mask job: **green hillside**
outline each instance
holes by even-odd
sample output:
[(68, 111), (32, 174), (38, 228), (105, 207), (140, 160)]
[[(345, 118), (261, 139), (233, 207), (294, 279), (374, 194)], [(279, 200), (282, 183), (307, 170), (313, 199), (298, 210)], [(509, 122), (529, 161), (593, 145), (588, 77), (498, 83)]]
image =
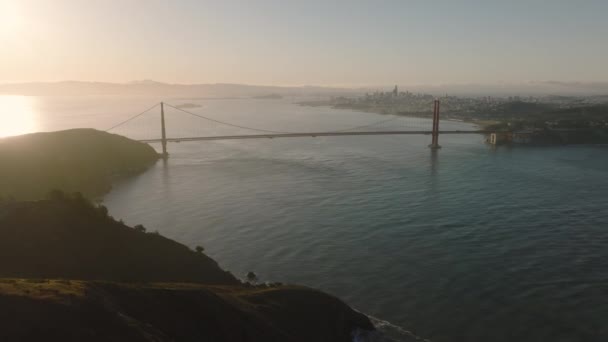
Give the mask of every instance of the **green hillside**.
[(87, 197), (93, 198), (109, 191), (113, 182), (119, 178), (142, 172), (157, 161), (158, 155), (151, 146), (116, 135), (89, 129), (75, 129), (71, 130), (45, 133), (37, 133), (0, 139), (0, 197), (10, 197), (21, 200), (42, 199), (51, 189), (59, 189), (68, 193), (81, 192)]
[(196, 252), (183, 245), (156, 234), (129, 227), (109, 217), (104, 206), (95, 206), (80, 196), (68, 196), (55, 191), (49, 200), (26, 202), (3, 201), (0, 205), (0, 308), (0, 341), (214, 341), (221, 342), (264, 341), (301, 342), (314, 341), (351, 342), (354, 330), (373, 331), (374, 327), (366, 316), (355, 311), (335, 297), (305, 287), (282, 285), (254, 285), (243, 283), (219, 267), (216, 262), (201, 252)]

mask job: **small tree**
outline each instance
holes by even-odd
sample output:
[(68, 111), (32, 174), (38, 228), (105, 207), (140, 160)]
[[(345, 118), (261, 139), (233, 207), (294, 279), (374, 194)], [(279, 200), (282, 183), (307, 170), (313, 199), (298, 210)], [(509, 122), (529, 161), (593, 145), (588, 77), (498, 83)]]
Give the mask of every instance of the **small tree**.
[(253, 272), (248, 272), (246, 276), (248, 282), (254, 284), (258, 282), (258, 278), (256, 274)]
[(134, 230), (141, 233), (145, 233), (146, 232), (146, 228), (143, 225), (139, 224), (134, 226)]
[(107, 207), (103, 205), (99, 205), (97, 208), (97, 211), (101, 217), (106, 218), (108, 217), (109, 213), (109, 212)]
[(204, 250), (204, 247), (203, 247), (199, 245), (198, 244), (195, 248), (195, 251), (200, 254), (202, 254)]
[(87, 202), (88, 204), (88, 201), (81, 192), (74, 192), (70, 197), (74, 200), (78, 202)]

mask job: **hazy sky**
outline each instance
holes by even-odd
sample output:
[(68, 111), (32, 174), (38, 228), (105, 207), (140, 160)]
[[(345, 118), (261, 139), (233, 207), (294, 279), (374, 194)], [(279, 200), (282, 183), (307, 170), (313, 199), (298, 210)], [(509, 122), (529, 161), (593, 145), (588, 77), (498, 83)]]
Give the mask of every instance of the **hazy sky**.
[(421, 1), (314, 1), (146, 0), (0, 0), (0, 82), (76, 80), (123, 82), (146, 79), (178, 83), (209, 83), (222, 82), (279, 85), (301, 85), (305, 84), (361, 86), (365, 85), (517, 82), (550, 80), (571, 81), (608, 81), (608, 0), (446, 1), (425, 0)]

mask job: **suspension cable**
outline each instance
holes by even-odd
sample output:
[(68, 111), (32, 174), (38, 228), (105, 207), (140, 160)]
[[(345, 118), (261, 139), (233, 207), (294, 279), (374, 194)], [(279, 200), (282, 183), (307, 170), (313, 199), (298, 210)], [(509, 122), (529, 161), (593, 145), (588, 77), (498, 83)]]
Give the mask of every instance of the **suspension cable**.
[[(221, 124), (238, 128), (245, 129), (267, 133), (284, 134), (301, 133), (299, 132), (276, 131), (243, 126), (221, 121), (187, 111), (183, 109), (179, 108), (167, 103), (163, 103), (167, 106), (183, 112), (193, 116)], [(389, 119), (377, 121), (370, 124), (360, 126), (356, 126), (345, 129), (328, 131), (320, 133), (332, 133), (341, 132), (374, 126), (380, 124), (388, 122), (393, 121), (400, 117), (396, 116)]]
[(196, 114), (174, 106), (167, 103), (163, 103), (167, 106), (183, 112), (193, 116), (221, 124), (238, 128), (245, 129), (262, 132), (268, 133), (283, 134), (296, 133), (294, 132), (276, 131), (256, 128), (243, 126), (226, 122), (225, 122), (207, 117), (202, 115)]
[(148, 112), (153, 109), (159, 105), (159, 103), (158, 103), (153, 106), (138, 114), (127, 119), (122, 122), (113, 126), (108, 129), (105, 130), (105, 132), (107, 132), (125, 124), (130, 121)]
[(370, 124), (359, 126), (357, 126), (345, 129), (340, 130), (336, 130), (327, 132), (328, 133), (332, 133), (343, 132), (358, 129), (370, 127), (389, 122), (393, 121), (399, 118), (400, 117), (396, 116), (395, 117), (388, 119), (374, 122)]

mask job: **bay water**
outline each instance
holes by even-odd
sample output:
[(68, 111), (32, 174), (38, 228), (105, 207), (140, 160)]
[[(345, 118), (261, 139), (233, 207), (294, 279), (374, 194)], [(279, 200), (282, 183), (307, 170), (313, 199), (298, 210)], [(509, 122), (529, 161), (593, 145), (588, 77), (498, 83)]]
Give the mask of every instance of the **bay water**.
[[(169, 143), (169, 160), (159, 162), (143, 174), (118, 184), (102, 199), (112, 215), (131, 225), (138, 224), (192, 247), (199, 245), (224, 268), (240, 277), (252, 270), (263, 281), (304, 284), (334, 294), (355, 308), (378, 319), (377, 324), (396, 340), (406, 340), (413, 335), (433, 341), (604, 341), (608, 339), (608, 146), (517, 146), (489, 147), (481, 135), (441, 135), (441, 151), (429, 150), (430, 136), (393, 136), (389, 135)], [(161, 100), (147, 97), (3, 97), (0, 119), (14, 124), (0, 129), (0, 136), (79, 127), (108, 128)], [(173, 105), (192, 103), (188, 111), (220, 120), (277, 131), (333, 131), (392, 118), (375, 114), (293, 104), (294, 100), (220, 99), (166, 99)], [(255, 132), (211, 123), (167, 109), (168, 136), (249, 134)], [(157, 108), (115, 132), (139, 139), (159, 137), (159, 117)], [(370, 129), (418, 129), (431, 126), (428, 119), (397, 118)], [(474, 129), (469, 123), (443, 121), (441, 129)]]

